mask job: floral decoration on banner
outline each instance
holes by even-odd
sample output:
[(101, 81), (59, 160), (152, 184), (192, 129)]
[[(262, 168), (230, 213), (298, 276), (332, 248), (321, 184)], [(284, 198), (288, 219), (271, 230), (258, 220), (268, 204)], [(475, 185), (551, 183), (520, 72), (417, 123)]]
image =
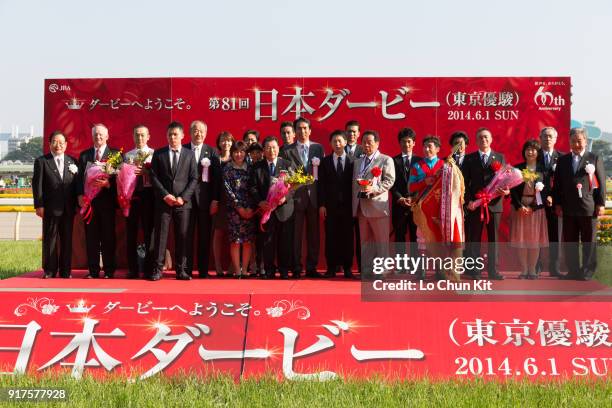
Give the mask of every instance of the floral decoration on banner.
[(15, 308), (14, 313), (17, 316), (24, 316), (27, 312), (29, 308), (35, 310), (40, 313), (44, 315), (51, 315), (57, 312), (60, 307), (54, 304), (54, 300), (46, 297), (41, 298), (28, 298), (26, 303), (22, 303)]
[(302, 305), (302, 302), (299, 300), (293, 301), (283, 300), (279, 300), (274, 302), (273, 306), (266, 308), (267, 315), (273, 318), (278, 318), (293, 312), (297, 310), (297, 318), (301, 320), (307, 320), (310, 316), (310, 312), (308, 308)]

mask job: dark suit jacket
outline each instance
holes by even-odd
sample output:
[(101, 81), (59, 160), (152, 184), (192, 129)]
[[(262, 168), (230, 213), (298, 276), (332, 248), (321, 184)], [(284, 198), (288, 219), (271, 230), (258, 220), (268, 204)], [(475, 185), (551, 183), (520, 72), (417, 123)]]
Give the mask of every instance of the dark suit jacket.
[(185, 203), (181, 208), (186, 209), (190, 209), (193, 196), (197, 182), (197, 168), (193, 152), (189, 149), (184, 147), (181, 149), (176, 171), (174, 175), (172, 174), (169, 154), (169, 146), (158, 149), (156, 149), (153, 155), (151, 169), (152, 182), (156, 197), (163, 205), (167, 206), (163, 199), (166, 195), (171, 194), (178, 198), (181, 197)]
[(71, 164), (77, 165), (77, 161), (72, 157), (64, 154), (63, 180), (60, 176), (57, 166), (51, 153), (36, 158), (34, 165), (34, 172), (32, 184), (34, 203), (35, 208), (43, 207), (48, 215), (59, 216), (65, 213), (70, 214), (74, 214), (77, 203), (77, 191), (78, 173), (74, 174), (68, 170)]
[[(308, 206), (308, 202), (316, 208), (318, 208), (317, 197), (317, 191), (315, 183), (301, 188), (295, 192), (294, 199), (296, 208), (304, 209)], [(283, 150), (281, 157), (291, 162), (294, 168), (304, 167), (298, 147), (298, 143), (296, 141)], [(322, 145), (311, 141), (308, 151), (308, 163), (307, 174), (313, 174), (312, 158), (316, 157), (320, 160), (323, 160), (324, 156), (324, 150)]]
[[(465, 203), (476, 200), (476, 194), (489, 184), (495, 174), (490, 164), (495, 160), (505, 165), (505, 159), (503, 155), (495, 151), (490, 152), (486, 166), (481, 163), (479, 151), (476, 151), (465, 156), (463, 164), (463, 173), (465, 185)], [(489, 203), (489, 211), (496, 213), (502, 212), (503, 206), (502, 197), (497, 197)]]
[[(103, 188), (97, 196), (93, 200), (91, 205), (108, 210), (114, 210), (117, 206), (117, 199), (116, 182), (115, 177), (109, 177), (110, 187), (108, 188)], [(93, 147), (80, 153), (79, 158), (79, 168), (77, 190), (78, 195), (84, 195), (84, 186), (87, 164), (95, 162), (95, 150)], [(102, 160), (107, 159), (111, 153), (117, 152), (117, 150), (107, 146), (102, 157)]]
[[(221, 164), (217, 152), (211, 147), (205, 144), (203, 144), (200, 150), (200, 157), (196, 160), (197, 168), (197, 177), (198, 181), (194, 190), (193, 199), (199, 207), (204, 208), (208, 211), (208, 208), (212, 200), (220, 201), (220, 196), (222, 179)], [(203, 167), (201, 164), (201, 159), (208, 158), (211, 162), (208, 172), (209, 182), (202, 182), (202, 175)], [(184, 148), (191, 150), (191, 142), (183, 145)]]
[[(271, 181), (270, 170), (266, 159), (264, 159), (253, 165), (248, 184), (250, 194), (256, 204), (266, 200)], [(282, 222), (288, 220), (293, 213), (294, 206), (292, 198), (288, 196), (286, 202), (275, 209), (273, 214), (275, 214), (278, 220)], [(292, 166), (290, 162), (279, 157), (275, 168), (274, 177), (278, 177), (281, 170), (288, 170), (292, 168)]]
[(347, 216), (352, 217), (352, 192), (353, 160), (346, 154), (342, 175), (339, 177), (334, 164), (333, 153), (323, 158), (319, 170), (319, 179), (317, 183), (318, 191), (319, 207), (326, 207), (328, 212), (346, 211)]
[[(543, 175), (543, 179), (539, 179), (534, 183), (541, 182), (544, 184), (544, 188), (541, 192), (542, 204), (538, 206), (535, 200), (530, 207), (533, 209), (540, 209), (545, 207), (546, 197), (551, 196), (551, 191), (549, 185), (548, 176), (543, 164), (538, 162), (536, 166), (536, 173), (540, 173)], [(519, 185), (511, 189), (510, 194), (512, 206), (517, 210), (522, 207), (521, 200), (525, 184), (524, 182)], [(526, 167), (526, 162), (523, 162), (514, 167), (519, 170), (524, 170)]]
[(364, 151), (362, 146), (359, 144), (357, 144), (353, 153), (354, 154), (349, 154), (347, 150), (348, 144), (346, 148), (345, 146), (345, 151), (347, 151), (347, 153), (351, 158), (351, 159), (355, 160), (363, 156), (364, 155)]
[[(558, 159), (554, 177), (553, 197), (555, 204), (561, 205), (564, 216), (595, 216), (595, 206), (605, 206), (606, 188), (605, 182), (606, 178), (602, 159), (592, 152), (585, 152), (579, 165), (576, 174), (573, 173), (572, 160), (572, 153), (566, 154)], [(587, 164), (593, 164), (595, 167), (594, 179), (596, 177), (600, 187), (596, 189), (589, 189), (589, 179), (585, 169)], [(582, 184), (582, 198), (578, 197), (577, 184)]]
[(566, 154), (561, 152), (554, 150), (551, 156), (551, 160), (548, 168), (545, 167), (544, 160), (544, 156), (541, 150), (538, 159), (538, 164), (543, 168), (546, 173), (547, 186), (552, 190), (554, 175), (554, 171), (559, 158)]
[(411, 158), (408, 169), (405, 169), (402, 157), (402, 153), (393, 157), (396, 178), (393, 187), (391, 188), (392, 200), (392, 219), (396, 219), (412, 210), (410, 208), (401, 206), (396, 202), (401, 198), (409, 196), (408, 179), (409, 181), (409, 168), (422, 159), (423, 158), (413, 155)]

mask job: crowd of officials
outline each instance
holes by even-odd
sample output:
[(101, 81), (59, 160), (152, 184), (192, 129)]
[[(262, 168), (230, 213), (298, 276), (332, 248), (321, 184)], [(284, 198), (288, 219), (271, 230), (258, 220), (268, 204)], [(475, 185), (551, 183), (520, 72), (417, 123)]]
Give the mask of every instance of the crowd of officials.
[[(349, 121), (343, 130), (336, 130), (329, 135), (330, 154), (326, 155), (323, 145), (310, 140), (311, 122), (304, 117), (281, 123), (280, 138), (270, 135), (261, 140), (257, 130), (248, 130), (239, 141), (229, 132), (219, 133), (213, 146), (207, 145), (207, 124), (197, 119), (186, 129), (176, 121), (167, 126), (167, 145), (154, 150), (148, 146), (150, 135), (146, 125), (136, 125), (133, 130), (134, 148), (123, 155), (126, 160), (144, 152), (149, 157), (137, 170), (138, 180), (126, 221), (128, 277), (160, 280), (164, 269), (170, 224), (173, 228), (174, 244), (173, 264), (177, 279), (208, 278), (211, 252), (216, 276), (255, 276), (263, 278), (335, 277), (338, 272), (350, 280), (362, 272), (360, 256), (361, 242), (416, 242), (418, 234), (411, 210), (419, 198), (418, 183), (431, 186), (440, 163), (448, 158), (438, 157), (442, 142), (437, 136), (426, 136), (419, 142), (412, 128), (399, 129), (397, 140), (401, 153), (391, 158), (379, 150), (380, 136), (375, 130), (361, 131), (358, 121)], [(454, 132), (447, 141), (452, 147), (454, 164), (461, 169), (464, 184), (465, 238), (464, 257), (479, 254), (483, 229), (487, 236), (487, 278), (504, 279), (497, 267), (497, 244), (504, 199), (511, 200), (510, 244), (518, 249), (521, 267), (520, 278), (536, 279), (544, 268), (551, 276), (588, 281), (596, 270), (596, 219), (603, 214), (605, 202), (605, 175), (601, 158), (586, 150), (587, 134), (583, 128), (572, 129), (569, 136), (571, 153), (556, 150), (557, 130), (545, 126), (537, 138), (527, 140), (522, 147), (523, 162), (514, 165), (519, 169), (529, 169), (536, 177), (513, 188), (500, 191), (500, 196), (488, 202), (488, 220), (484, 219), (474, 200), (495, 174), (494, 162), (505, 164), (505, 155), (492, 149), (494, 137), (489, 129), (481, 128), (473, 136), (478, 149), (467, 154), (470, 137), (464, 132)], [(85, 172), (90, 164), (103, 161), (116, 150), (109, 146), (109, 130), (102, 123), (92, 127), (93, 146), (74, 158), (65, 153), (70, 138), (59, 130), (49, 136), (50, 152), (35, 160), (33, 189), (36, 212), (43, 220), (43, 278), (71, 277), (72, 221), (83, 201)], [(85, 226), (89, 278), (113, 278), (117, 267), (115, 225), (117, 202), (116, 184), (113, 177), (97, 181), (102, 191), (91, 202), (93, 217)], [(295, 190), (273, 211), (269, 221), (260, 226), (259, 216), (270, 207), (266, 193), (282, 172), (300, 168), (315, 177), (315, 182)], [(316, 271), (319, 263), (320, 219), (324, 220), (326, 272)], [(575, 243), (564, 250), (568, 273), (561, 274), (559, 242)], [(144, 262), (138, 262), (138, 236), (144, 237)], [(376, 183), (358, 184), (375, 170)], [(225, 272), (222, 262), (228, 247), (231, 263)], [(542, 251), (548, 246), (548, 265), (542, 265)], [(582, 244), (582, 258), (580, 262), (578, 243)], [(476, 279), (484, 271), (472, 271)], [(359, 269), (352, 268), (356, 256)]]

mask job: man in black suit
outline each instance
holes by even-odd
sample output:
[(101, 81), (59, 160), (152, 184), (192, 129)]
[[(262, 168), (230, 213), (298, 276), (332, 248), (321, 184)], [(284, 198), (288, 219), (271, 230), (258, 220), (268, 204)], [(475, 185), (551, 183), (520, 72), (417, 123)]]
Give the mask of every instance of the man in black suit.
[[(264, 271), (260, 276), (264, 279), (272, 279), (276, 271), (275, 260), (278, 260), (278, 268), (282, 279), (287, 279), (289, 270), (293, 265), (293, 217), (294, 205), (291, 197), (286, 197), (282, 202), (272, 213), (268, 221), (264, 224), (263, 243)], [(272, 183), (272, 179), (280, 176), (281, 171), (289, 171), (292, 167), (291, 162), (282, 158), (278, 157), (279, 150), (278, 141), (274, 136), (264, 138), (264, 159), (254, 164), (249, 181), (249, 191), (253, 199), (262, 211), (270, 210), (270, 204), (266, 201), (268, 192)], [(294, 269), (294, 277), (298, 277)]]
[(280, 134), (283, 144), (280, 148), (280, 154), (282, 154), (284, 150), (295, 142), (295, 130), (292, 122), (286, 121), (281, 123), (280, 128)]
[[(552, 189), (554, 185), (554, 172), (559, 158), (565, 154), (555, 150), (557, 135), (557, 130), (553, 127), (545, 127), (540, 131), (541, 153), (538, 157), (538, 163), (544, 170), (544, 180), (548, 182), (547, 189)], [(559, 225), (558, 218), (555, 212), (552, 198), (549, 198), (545, 203), (545, 212), (546, 216), (549, 242), (548, 252), (549, 256), (549, 273), (551, 277), (560, 277), (559, 240)], [(536, 267), (538, 274), (542, 271), (542, 251), (540, 251), (540, 255)]]
[[(345, 146), (345, 150), (349, 158), (354, 161), (362, 157), (364, 154), (363, 146), (359, 143), (360, 131), (360, 123), (356, 120), (349, 120), (345, 125), (345, 133), (347, 137), (347, 145)], [(353, 220), (353, 228), (355, 239), (355, 252), (357, 260), (357, 264), (360, 272), (361, 272), (361, 242), (358, 218), (356, 216)]]
[(43, 221), (43, 278), (47, 279), (56, 276), (59, 269), (60, 278), (71, 278), (71, 263), (73, 222), (77, 201), (77, 175), (78, 169), (75, 159), (65, 153), (67, 142), (64, 134), (60, 131), (54, 131), (49, 138), (50, 153), (37, 158), (34, 164), (34, 172), (32, 184), (34, 203), (37, 216), (41, 217)]
[(326, 278), (335, 277), (338, 269), (342, 266), (345, 278), (352, 278), (353, 248), (352, 186), (353, 160), (349, 158), (344, 149), (346, 144), (346, 133), (341, 130), (336, 130), (330, 134), (330, 143), (334, 153), (325, 156), (320, 165), (318, 185), (319, 213), (325, 224), (325, 251), (327, 267)]
[[(502, 280), (503, 276), (496, 271), (498, 229), (500, 224), (503, 207), (502, 197), (497, 197), (487, 204), (491, 219), (486, 224), (486, 217), (481, 217), (481, 213), (484, 209), (473, 205), (478, 193), (489, 184), (495, 173), (492, 167), (493, 162), (497, 162), (501, 165), (505, 164), (504, 156), (500, 153), (491, 150), (492, 136), (491, 132), (485, 128), (479, 128), (476, 133), (476, 138), (479, 150), (470, 154), (466, 155), (463, 165), (463, 171), (465, 186), (465, 200), (468, 204), (467, 209), (465, 229), (468, 240), (466, 247), (466, 257), (476, 258), (480, 256), (480, 246), (483, 227), (486, 228), (488, 244), (488, 278), (492, 280)], [(507, 187), (498, 191), (505, 198), (511, 193)], [(480, 279), (480, 271), (476, 271), (473, 275), (476, 279)]]
[(345, 146), (345, 150), (347, 154), (353, 161), (363, 156), (364, 152), (363, 148), (359, 142), (360, 132), (360, 125), (358, 121), (354, 120), (349, 120), (345, 125), (345, 132), (347, 136), (347, 145)]
[(198, 171), (193, 152), (189, 149), (181, 145), (184, 135), (183, 126), (178, 122), (171, 122), (168, 127), (167, 132), (168, 146), (155, 151), (152, 161), (152, 182), (155, 194), (154, 262), (153, 274), (150, 279), (155, 281), (161, 279), (170, 221), (172, 220), (174, 225), (175, 255), (174, 253), (176, 278), (180, 280), (191, 280), (188, 270), (186, 249), (190, 247), (187, 240), (191, 239), (188, 234), (193, 195), (198, 181), (197, 177)]
[[(140, 267), (138, 261), (137, 243), (140, 227), (142, 225), (145, 254), (143, 268), (145, 277), (149, 278), (152, 268), (151, 259), (153, 222), (154, 218), (154, 198), (149, 169), (152, 158), (153, 150), (147, 144), (150, 138), (149, 129), (143, 125), (136, 125), (133, 129), (133, 136), (135, 148), (125, 154), (125, 161), (136, 165), (137, 184), (132, 197), (129, 214), (126, 220), (126, 244), (128, 264), (128, 279), (134, 279), (140, 277)], [(143, 156), (148, 155), (143, 163), (136, 162), (139, 155)]]
[(453, 154), (453, 158), (457, 166), (461, 170), (463, 169), (463, 165), (465, 158), (465, 154), (466, 148), (469, 143), (469, 139), (467, 134), (462, 131), (457, 131), (452, 133), (450, 138), (449, 143), (452, 149), (457, 151)]
[[(320, 237), (319, 232), (319, 215), (316, 184), (312, 184), (302, 187), (295, 191), (294, 198), (294, 236), (293, 271), (298, 278), (303, 268), (302, 259), (302, 251), (304, 223), (306, 223), (306, 241), (307, 245), (306, 266), (306, 276), (316, 278), (320, 276), (316, 270), (318, 262)], [(314, 174), (324, 156), (324, 150), (321, 144), (310, 141), (311, 128), (309, 119), (299, 118), (294, 123), (297, 139), (295, 143), (287, 147), (283, 152), (283, 158), (290, 161), (295, 168), (302, 167), (305, 174)]]
[[(401, 153), (393, 157), (396, 179), (391, 189), (392, 197), (392, 225), (394, 230), (395, 242), (406, 242), (406, 233), (409, 233), (410, 250), (410, 254), (416, 257), (416, 233), (417, 227), (414, 222), (411, 208), (413, 204), (413, 197), (409, 193), (409, 185), (410, 169), (414, 163), (419, 162), (422, 158), (414, 155), (413, 150), (416, 138), (416, 134), (412, 128), (403, 128), (398, 133), (398, 140), (400, 147)], [(415, 253), (411, 253), (414, 248)]]
[[(563, 279), (590, 280), (595, 272), (597, 264), (596, 251), (596, 243), (597, 217), (604, 215), (606, 191), (606, 177), (602, 159), (593, 153), (586, 151), (587, 141), (587, 133), (585, 128), (571, 128), (570, 133), (570, 143), (571, 153), (563, 156), (558, 160), (554, 175), (554, 181), (553, 194), (557, 216), (562, 217), (563, 233), (563, 239), (568, 273)], [(580, 265), (578, 245), (582, 241), (582, 265)]]
[(183, 147), (192, 151), (197, 167), (197, 181), (191, 202), (191, 218), (189, 225), (187, 244), (187, 272), (191, 277), (194, 265), (193, 254), (193, 245), (195, 241), (195, 233), (197, 230), (198, 241), (197, 251), (198, 255), (197, 265), (200, 279), (208, 276), (212, 222), (212, 216), (217, 212), (221, 188), (221, 167), (218, 155), (214, 149), (208, 145), (204, 144), (207, 134), (207, 124), (200, 120), (195, 120), (190, 127), (191, 142), (183, 145)]
[[(99, 278), (100, 270), (99, 258), (101, 251), (104, 270), (104, 277), (108, 279), (113, 278), (116, 267), (116, 249), (115, 220), (117, 204), (116, 182), (114, 176), (95, 182), (102, 191), (90, 202), (93, 215), (91, 221), (85, 224), (86, 243), (89, 273), (87, 278)], [(78, 200), (81, 208), (84, 204), (84, 188), (87, 168), (97, 162), (106, 161), (111, 153), (118, 152), (107, 145), (109, 137), (108, 128), (102, 124), (95, 124), (92, 129), (93, 147), (80, 153), (77, 191), (79, 195)]]

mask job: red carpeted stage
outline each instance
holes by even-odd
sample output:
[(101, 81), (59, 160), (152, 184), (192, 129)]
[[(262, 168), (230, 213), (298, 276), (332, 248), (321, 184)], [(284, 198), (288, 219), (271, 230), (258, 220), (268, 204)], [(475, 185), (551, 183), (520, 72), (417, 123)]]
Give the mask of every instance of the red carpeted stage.
[(73, 279), (40, 279), (41, 271), (0, 281), (2, 295), (0, 357), (3, 372), (41, 372), (47, 370), (70, 370), (72, 375), (118, 373), (135, 378), (186, 371), (204, 374), (221, 371), (238, 378), (269, 373), (289, 379), (376, 375), (406, 378), (428, 376), (434, 378), (477, 376), (494, 379), (526, 376), (530, 378), (551, 379), (585, 375), (608, 376), (609, 354), (612, 344), (609, 335), (612, 290), (597, 282), (562, 281), (543, 277), (535, 281), (517, 280), (517, 273), (506, 273), (506, 280), (479, 287), (470, 279), (463, 280), (468, 287), (453, 290), (432, 280), (411, 285), (399, 279), (392, 290), (374, 291), (372, 282), (321, 279), (277, 280), (214, 278), (177, 281), (171, 271), (159, 282), (124, 279), (125, 271), (119, 271), (115, 279), (84, 280), (85, 270), (73, 271)]

